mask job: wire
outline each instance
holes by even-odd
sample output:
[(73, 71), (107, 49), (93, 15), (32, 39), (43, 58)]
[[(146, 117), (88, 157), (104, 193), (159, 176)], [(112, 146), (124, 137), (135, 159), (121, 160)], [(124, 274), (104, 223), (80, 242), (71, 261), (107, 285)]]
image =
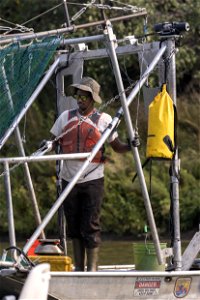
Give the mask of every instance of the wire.
[(33, 28), (29, 29), (23, 26), (26, 24), (27, 24), (32, 21), (35, 20), (40, 17), (54, 10), (64, 4), (62, 3), (60, 4), (55, 6), (40, 14), (28, 20), (20, 25), (15, 23), (13, 23), (9, 21), (5, 20), (1, 18), (0, 19), (1, 20), (2, 20), (8, 23), (9, 24), (13, 25), (16, 27), (12, 28), (3, 34), (5, 35), (13, 31), (14, 30), (19, 30), (18, 27), (23, 28), (23, 33), (26, 28), (26, 31), (34, 31)]
[(53, 7), (42, 13), (38, 15), (23, 23), (21, 24), (24, 25), (42, 16), (48, 13), (61, 6), (62, 5), (64, 4), (62, 3), (60, 4), (59, 4)]
[(0, 21), (3, 21), (11, 25), (15, 25), (13, 26), (19, 25), (17, 24), (2, 18), (0, 18)]
[[(9, 168), (9, 171), (12, 171), (23, 163), (20, 162), (18, 163), (13, 165), (13, 167)], [(0, 176), (1, 177), (2, 177), (7, 174), (9, 173), (6, 171), (5, 171), (1, 173)]]
[(9, 21), (2, 18), (0, 18), (0, 20), (11, 25), (16, 26), (13, 28), (11, 27), (7, 27), (7, 31), (3, 33), (5, 34), (2, 35), (6, 35), (8, 33), (12, 32), (13, 30), (17, 30), (21, 32), (26, 32), (28, 31), (29, 32), (34, 30), (32, 28), (28, 28), (22, 25), (17, 24)]
[(114, 0), (110, 0), (110, 2), (114, 2), (118, 4), (123, 5), (123, 6), (122, 8), (118, 7), (111, 7), (111, 9), (121, 9), (125, 11), (132, 10), (130, 11), (136, 12), (145, 10), (145, 8), (142, 8), (128, 4), (126, 4), (122, 2)]
[(71, 19), (72, 23), (73, 22), (77, 19), (84, 13), (85, 13), (86, 10), (94, 4), (95, 4), (96, 0), (92, 0), (91, 2), (87, 4), (83, 4), (84, 7), (75, 14)]
[(26, 115), (25, 113), (24, 120), (23, 131), (22, 138), (22, 142), (25, 143), (26, 143), (26, 128), (27, 120)]
[(140, 75), (139, 86), (139, 90), (137, 98), (137, 104), (136, 115), (135, 130), (137, 134), (138, 132), (138, 120), (139, 114), (140, 98), (140, 93), (141, 89), (140, 84), (142, 78), (141, 73), (142, 75), (142, 69), (144, 58), (144, 39), (142, 42), (143, 47), (142, 50), (142, 57), (140, 67)]
[(22, 255), (25, 259), (29, 266), (34, 267), (35, 265), (28, 257), (25, 253), (24, 251), (19, 248), (15, 246), (11, 246), (5, 249), (6, 251), (13, 250), (17, 250), (18, 254), (19, 252), (21, 256)]
[(123, 59), (123, 69), (121, 66), (120, 69), (124, 74), (125, 75), (127, 80), (130, 86), (131, 83), (133, 83), (133, 81), (130, 77), (127, 70), (126, 63), (126, 56), (124, 56)]

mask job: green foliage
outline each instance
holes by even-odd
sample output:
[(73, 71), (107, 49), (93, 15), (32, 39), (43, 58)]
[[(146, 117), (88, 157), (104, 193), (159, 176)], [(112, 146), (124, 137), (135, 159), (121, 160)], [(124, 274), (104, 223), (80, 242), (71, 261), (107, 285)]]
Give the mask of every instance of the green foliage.
[[(129, 234), (142, 229), (144, 226), (140, 219), (144, 219), (145, 213), (143, 208), (143, 204), (140, 191), (137, 186), (136, 190), (131, 182), (132, 177), (132, 173), (125, 168), (124, 170), (121, 166), (117, 166), (117, 161), (116, 164), (110, 167), (108, 166), (107, 170), (105, 188), (106, 193), (103, 205), (102, 216), (103, 230), (107, 232), (112, 232), (116, 233), (120, 235), (124, 234)], [(120, 158), (116, 157), (116, 161), (118, 158), (122, 162)], [(114, 167), (115, 171), (110, 169)]]
[(184, 230), (196, 228), (197, 230), (198, 226), (199, 219), (200, 213), (200, 201), (199, 192), (200, 188), (199, 181), (196, 180), (192, 173), (188, 172), (187, 170), (183, 170), (181, 173), (181, 178), (180, 193), (181, 197), (180, 208), (180, 215), (182, 223), (181, 222), (183, 231)]
[[(191, 1), (161, 0), (148, 1), (140, 0), (127, 0), (126, 4), (136, 5), (142, 7), (146, 7), (148, 14), (148, 32), (153, 34), (153, 25), (160, 22), (185, 21), (190, 23), (190, 31), (184, 34), (179, 46), (179, 51), (176, 56), (177, 71), (178, 109), (178, 139), (181, 162), (180, 187), (180, 203), (181, 225), (183, 230), (197, 229), (200, 215), (199, 190), (200, 169), (199, 146), (199, 98), (200, 60), (198, 59), (200, 47), (198, 41), (199, 33), (200, 2), (196, 0)], [(104, 232), (115, 233), (119, 235), (129, 234), (134, 235), (141, 234), (147, 221), (141, 189), (138, 178), (132, 184), (132, 179), (135, 173), (135, 166), (132, 152), (125, 155), (114, 154), (108, 146), (107, 151), (111, 161), (106, 164), (105, 189), (105, 194), (102, 211), (102, 228)], [(20, 126), (21, 131), (26, 137), (25, 149), (28, 156), (37, 149), (41, 140), (50, 138), (49, 131), (55, 119), (55, 81), (53, 77), (26, 115)], [(150, 197), (156, 223), (161, 233), (169, 232), (169, 214), (170, 204), (169, 189), (169, 162), (154, 161), (152, 167), (151, 193)], [(33, 214), (32, 206), (24, 178), (22, 165), (11, 172), (14, 209), (17, 233), (27, 235), (33, 232), (36, 225)], [(55, 162), (44, 163), (30, 164), (30, 169), (34, 187), (42, 217), (43, 218), (53, 204), (56, 198)], [(42, 1), (20, 0), (2, 0), (0, 5), (3, 18), (19, 24), (24, 22), (52, 7), (62, 3), (57, 0)], [(94, 61), (87, 61), (83, 73), (95, 78), (102, 84), (102, 98), (106, 101), (117, 94), (117, 89), (109, 60), (103, 59)], [(61, 6), (53, 11), (30, 22), (25, 26), (34, 28), (35, 32), (60, 28), (65, 21), (63, 8)], [(126, 35), (134, 35), (138, 37), (143, 35), (143, 18), (134, 18), (127, 21), (114, 23), (113, 28), (119, 38)], [(139, 71), (137, 55), (119, 59), (120, 65), (125, 87), (139, 78)], [(146, 133), (147, 124), (143, 104), (140, 102), (138, 126), (141, 144), (139, 151), (143, 163), (145, 159)], [(1, 199), (0, 204), (0, 232), (7, 234), (8, 229), (3, 176), (0, 180)], [(101, 20), (101, 13), (97, 10), (90, 10), (76, 21), (75, 25)], [(11, 137), (1, 152), (1, 156), (18, 156), (14, 138)], [(102, 34), (102, 28), (92, 27), (84, 30), (77, 31), (69, 35), (70, 37)], [(48, 226), (48, 233), (57, 235), (57, 215)], [(118, 129), (121, 138), (126, 141), (127, 135), (123, 119)], [(121, 103), (117, 102), (109, 106), (105, 111), (113, 115)], [(137, 112), (137, 100), (130, 108), (134, 126)], [(80, 6), (69, 5), (69, 12), (71, 16), (80, 10)], [(148, 189), (150, 192), (149, 165), (144, 171)], [(157, 35), (147, 37), (147, 42), (158, 39)], [(113, 11), (106, 11), (107, 16), (112, 15)], [(4, 169), (0, 168), (1, 174)], [(139, 37), (139, 42), (143, 41)]]

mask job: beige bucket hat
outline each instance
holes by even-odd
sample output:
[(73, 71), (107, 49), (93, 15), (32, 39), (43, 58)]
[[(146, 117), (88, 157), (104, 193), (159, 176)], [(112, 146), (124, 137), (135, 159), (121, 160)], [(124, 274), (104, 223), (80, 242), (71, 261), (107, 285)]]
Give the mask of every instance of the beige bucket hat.
[(79, 89), (85, 91), (89, 91), (92, 95), (94, 101), (100, 104), (102, 103), (102, 100), (100, 96), (99, 97), (100, 89), (100, 85), (93, 79), (89, 77), (83, 77), (79, 83), (77, 83), (70, 85), (70, 90), (73, 94), (75, 93), (75, 89)]

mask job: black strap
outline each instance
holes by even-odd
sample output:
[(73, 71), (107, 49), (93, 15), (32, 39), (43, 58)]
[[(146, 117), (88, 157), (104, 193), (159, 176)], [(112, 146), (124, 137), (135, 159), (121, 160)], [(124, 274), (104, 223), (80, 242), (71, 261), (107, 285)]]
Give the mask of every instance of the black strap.
[(175, 147), (174, 147), (171, 139), (169, 135), (166, 135), (163, 139), (164, 143), (165, 143), (169, 150), (170, 151), (173, 153), (175, 151)]
[(102, 114), (97, 111), (90, 116), (89, 117), (94, 124), (97, 124), (99, 119), (101, 115)]
[(68, 119), (69, 120), (77, 115), (77, 111), (79, 110), (75, 109), (72, 109), (74, 110), (69, 110), (69, 114)]
[[(144, 168), (151, 159), (152, 158), (147, 158), (142, 165), (142, 170)], [(138, 175), (136, 172), (132, 180), (132, 182), (134, 182)]]
[(175, 155), (177, 148), (177, 143), (178, 145), (177, 140), (177, 135), (178, 119), (177, 109), (174, 103), (174, 155)]
[[(91, 121), (95, 124), (97, 124), (99, 119), (101, 115), (101, 113), (99, 113), (96, 109), (96, 111), (87, 117), (90, 119), (91, 119)], [(77, 116), (78, 109), (72, 109), (74, 110), (69, 110), (69, 114), (68, 119), (69, 120), (74, 117)]]
[(101, 163), (99, 163), (99, 164), (87, 173), (83, 176), (84, 178), (88, 176), (88, 175), (94, 171), (99, 167)]

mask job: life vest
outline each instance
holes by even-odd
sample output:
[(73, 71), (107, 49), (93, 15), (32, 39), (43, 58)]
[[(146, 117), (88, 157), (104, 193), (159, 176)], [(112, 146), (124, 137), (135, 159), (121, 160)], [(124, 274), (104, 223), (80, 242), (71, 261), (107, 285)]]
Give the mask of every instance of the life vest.
[[(97, 124), (101, 115), (98, 111), (96, 111), (88, 117), (84, 117), (81, 120), (78, 116), (78, 110), (77, 109), (73, 110), (69, 110), (68, 121), (66, 125), (62, 131), (63, 135), (60, 141), (62, 148), (63, 153), (81, 153), (90, 152), (99, 140), (101, 137), (101, 133), (97, 127)], [(97, 153), (92, 162), (103, 162), (103, 147)]]
[(147, 150), (146, 152), (147, 158), (157, 158), (172, 159), (175, 151), (175, 135), (174, 137), (175, 129), (175, 120), (174, 105), (172, 100), (166, 90), (166, 84), (164, 84), (161, 91), (154, 99), (149, 106), (148, 125)]

